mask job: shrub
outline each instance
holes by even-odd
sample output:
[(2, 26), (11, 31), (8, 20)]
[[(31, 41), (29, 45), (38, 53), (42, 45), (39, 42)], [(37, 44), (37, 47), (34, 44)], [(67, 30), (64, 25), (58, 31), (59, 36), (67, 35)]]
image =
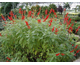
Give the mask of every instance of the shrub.
[[(65, 29), (64, 25), (62, 25), (62, 26), (58, 24), (59, 22), (59, 20), (58, 20), (55, 22), (54, 20), (50, 28), (48, 25), (48, 21), (51, 19), (49, 19), (45, 22), (37, 23), (37, 20), (36, 19), (28, 18), (27, 17), (26, 22), (27, 20), (29, 24), (31, 28), (32, 29), (28, 29), (25, 23), (25, 20), (24, 21), (18, 20), (16, 20), (15, 24), (8, 24), (12, 21), (7, 21), (7, 25), (5, 26), (5, 30), (3, 31), (1, 31), (2, 37), (0, 35), (0, 41), (2, 44), (2, 49), (5, 54), (6, 58), (7, 56), (11, 58), (12, 58), (11, 61), (18, 62), (25, 61), (23, 62), (27, 61), (31, 61), (34, 62), (32, 61), (36, 62), (35, 61), (39, 62), (44, 61), (42, 62), (46, 61), (50, 62), (53, 61), (51, 62), (66, 61), (71, 61), (69, 60), (74, 59), (74, 53), (70, 53), (70, 52), (73, 48), (72, 49), (72, 45), (70, 45), (70, 43), (74, 44), (75, 43), (72, 39), (68, 39), (70, 38), (65, 34), (69, 34), (68, 33)], [(53, 26), (59, 30), (57, 36), (54, 31), (53, 33), (51, 30), (53, 27)], [(59, 53), (63, 53), (66, 55), (62, 56), (62, 55), (57, 56), (55, 55)], [(60, 27), (60, 28), (57, 27), (61, 26)], [(41, 21), (43, 21), (42, 19)], [(62, 32), (61, 30), (62, 28)]]

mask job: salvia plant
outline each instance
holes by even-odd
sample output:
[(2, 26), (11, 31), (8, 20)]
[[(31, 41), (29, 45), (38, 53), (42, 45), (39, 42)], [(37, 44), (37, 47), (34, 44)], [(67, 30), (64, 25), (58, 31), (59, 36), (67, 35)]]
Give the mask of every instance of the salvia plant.
[[(76, 39), (74, 35), (73, 33), (72, 35), (72, 30), (73, 30), (72, 28), (73, 24), (70, 25), (71, 19), (68, 21), (68, 16), (67, 16), (68, 14), (65, 15), (64, 21), (65, 22), (61, 23), (57, 16), (56, 12), (52, 9), (50, 10), (49, 14), (46, 14), (46, 17), (41, 19), (39, 16), (40, 14), (40, 10), (37, 14), (37, 16), (34, 16), (34, 12), (30, 11), (29, 11), (27, 16), (25, 16), (26, 11), (23, 11), (20, 7), (19, 12), (21, 15), (22, 16), (18, 17), (16, 15), (15, 16), (11, 10), (10, 14), (9, 12), (10, 16), (8, 16), (8, 21), (5, 19), (3, 15), (2, 14), (3, 21), (4, 31), (3, 29), (0, 33), (1, 50), (3, 51), (3, 55), (4, 55), (8, 63), (9, 61), (14, 62), (64, 62), (73, 61), (71, 60), (75, 59), (76, 54), (80, 51), (78, 48), (77, 50), (78, 45), (75, 45), (75, 43), (78, 39)], [(50, 18), (49, 17), (50, 13), (51, 14), (52, 11), (54, 13), (54, 17)], [(75, 40), (74, 42), (73, 38), (75, 38)], [(80, 28), (79, 26), (78, 29)]]

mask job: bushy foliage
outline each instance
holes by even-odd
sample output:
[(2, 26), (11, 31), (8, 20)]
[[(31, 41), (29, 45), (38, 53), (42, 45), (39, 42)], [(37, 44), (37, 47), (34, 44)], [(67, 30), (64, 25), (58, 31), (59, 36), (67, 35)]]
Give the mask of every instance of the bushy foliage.
[[(2, 55), (5, 55), (5, 59), (6, 57), (9, 61), (16, 62), (64, 62), (73, 61), (75, 58), (74, 53), (76, 49), (75, 46), (76, 46), (75, 43), (77, 41), (75, 38), (75, 41), (73, 40), (74, 36), (74, 34), (69, 36), (68, 29), (66, 29), (66, 25), (61, 23), (59, 19), (55, 18), (48, 18), (49, 13), (46, 17), (46, 19), (40, 19), (40, 17), (39, 16), (35, 18), (35, 17), (33, 18), (29, 16), (27, 18), (20, 12), (23, 10), (19, 9), (19, 11), (22, 15), (22, 17), (18, 19), (14, 19), (14, 21), (12, 18), (8, 18), (12, 21), (6, 21), (6, 22), (2, 24), (5, 25), (4, 28), (4, 30), (0, 32), (0, 42), (2, 50), (4, 54)], [(31, 15), (31, 11), (29, 11), (29, 15)], [(11, 15), (13, 15), (12, 13)], [(44, 21), (45, 20), (47, 21)]]

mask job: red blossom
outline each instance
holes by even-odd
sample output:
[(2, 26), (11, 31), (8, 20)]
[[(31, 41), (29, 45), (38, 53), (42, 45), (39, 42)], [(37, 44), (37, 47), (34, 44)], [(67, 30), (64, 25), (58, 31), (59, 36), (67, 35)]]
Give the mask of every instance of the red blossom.
[(75, 52), (78, 53), (80, 51), (78, 50)]
[(9, 16), (7, 17), (11, 20), (13, 20), (11, 16), (10, 18)]
[(53, 33), (55, 27), (53, 27), (52, 30)]
[(36, 20), (39, 22), (37, 23), (41, 23), (41, 19)]
[(74, 44), (71, 45), (74, 46)]
[(77, 28), (75, 33), (77, 33), (79, 29), (78, 30)]
[(3, 15), (0, 16), (2, 17), (4, 21), (6, 21)]
[(19, 11), (21, 11), (21, 8), (19, 8)]
[(11, 15), (12, 18), (14, 15), (12, 11), (11, 10), (9, 14)]
[(26, 25), (28, 26), (29, 25), (27, 21), (25, 21)]
[(40, 10), (37, 14), (38, 16), (40, 14)]
[(62, 53), (61, 53), (62, 56), (66, 55)]
[(79, 47), (78, 46), (77, 44), (75, 48)]
[(56, 35), (58, 31), (58, 30), (56, 27), (55, 32)]
[(20, 19), (24, 20), (25, 18), (26, 17), (22, 15), (22, 18)]
[(55, 55), (58, 56), (61, 54), (59, 53), (57, 54)]
[(74, 48), (71, 52), (70, 50), (70, 53), (74, 51)]
[(17, 17), (18, 16), (14, 15), (15, 19), (17, 19)]
[(77, 28), (80, 29), (80, 26)]
[(28, 26), (27, 26), (29, 30), (30, 28), (29, 24)]
[(46, 16), (48, 12), (46, 8), (45, 12)]
[(49, 13), (43, 21), (44, 22), (48, 19), (49, 15)]
[(12, 60), (8, 57), (7, 58), (8, 60)]
[(75, 24), (73, 23), (71, 26), (73, 26)]
[(1, 34), (0, 32), (0, 36), (3, 36)]
[(76, 56), (76, 54), (73, 55)]
[(69, 27), (68, 32), (71, 33), (73, 29), (72, 27)]
[(50, 13), (54, 10), (52, 8), (51, 7), (49, 14)]
[(24, 15), (26, 12), (26, 10), (24, 10)]
[(32, 12), (30, 10), (28, 13), (28, 17), (30, 17)]

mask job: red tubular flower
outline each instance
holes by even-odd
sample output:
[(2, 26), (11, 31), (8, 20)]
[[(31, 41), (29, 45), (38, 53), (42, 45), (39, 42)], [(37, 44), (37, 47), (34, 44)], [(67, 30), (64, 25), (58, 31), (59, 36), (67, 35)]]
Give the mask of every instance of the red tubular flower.
[(32, 12), (30, 10), (28, 13), (28, 17), (30, 17)]
[(80, 26), (77, 28), (80, 29)]
[(55, 32), (56, 35), (58, 31), (58, 30), (56, 27)]
[(62, 53), (61, 53), (62, 56), (66, 55)]
[(77, 45), (76, 45), (75, 49), (79, 46)]
[(29, 24), (28, 26), (27, 26), (29, 30), (30, 28)]
[(74, 48), (71, 52), (70, 50), (70, 53), (74, 51)]
[(73, 55), (76, 56), (76, 54)]
[(26, 10), (24, 10), (24, 15), (26, 12)]
[(77, 28), (75, 33), (77, 33), (79, 29), (78, 30)]
[(70, 23), (72, 19), (70, 19), (68, 24), (70, 24)]
[(69, 33), (71, 33), (73, 29), (71, 26), (68, 30)]
[(67, 17), (68, 13), (67, 13), (65, 17)]
[(55, 12), (53, 8), (53, 14)]
[(3, 36), (1, 34), (0, 32), (0, 36)]
[(41, 8), (41, 6), (39, 9), (40, 12)]
[(26, 25), (28, 26), (29, 25), (27, 21), (25, 21)]
[(75, 24), (73, 23), (71, 26), (73, 26)]
[(74, 46), (74, 44), (71, 45)]
[(53, 27), (52, 30), (53, 33), (55, 27)]
[(47, 15), (43, 22), (44, 22), (48, 19), (49, 15)]
[(40, 14), (40, 10), (37, 14), (38, 16)]
[(19, 8), (19, 11), (21, 11), (21, 8)]
[(46, 16), (48, 12), (46, 8), (45, 12)]
[(24, 20), (25, 18), (26, 17), (22, 15), (22, 18), (20, 19)]
[(78, 50), (75, 52), (78, 53), (80, 51)]
[(11, 20), (13, 20), (11, 16), (10, 18), (9, 16), (7, 17)]
[(51, 26), (51, 23), (48, 25)]
[(9, 14), (13, 17), (14, 15), (12, 11), (11, 10)]
[(52, 8), (51, 7), (49, 14), (50, 13), (54, 10)]
[(4, 21), (6, 21), (3, 15), (0, 16), (2, 17)]
[(17, 17), (18, 16), (14, 15), (15, 19), (17, 19)]
[(59, 56), (60, 53), (59, 53), (57, 54), (55, 55), (58, 56)]
[(41, 19), (36, 20), (39, 22), (37, 23), (41, 23)]
[(7, 58), (8, 60), (12, 60), (8, 57)]

